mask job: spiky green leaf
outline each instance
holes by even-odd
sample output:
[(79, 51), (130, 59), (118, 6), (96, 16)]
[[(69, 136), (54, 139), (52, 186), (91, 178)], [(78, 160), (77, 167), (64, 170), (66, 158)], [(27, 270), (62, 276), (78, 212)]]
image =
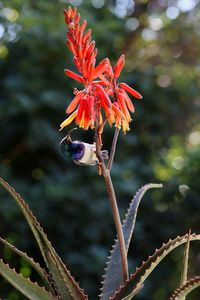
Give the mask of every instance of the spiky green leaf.
[[(118, 238), (116, 239), (111, 251), (110, 252), (111, 254), (107, 263), (106, 271), (104, 277), (102, 288), (102, 292), (100, 296), (100, 300), (105, 300), (109, 299), (109, 297), (113, 295), (123, 281), (123, 277), (121, 259), (119, 244)], [(147, 190), (154, 188), (160, 188), (163, 186), (160, 184), (147, 184), (140, 189), (133, 198), (131, 202), (123, 223), (123, 231), (126, 248), (127, 252), (128, 252), (130, 241), (134, 230), (137, 213), (139, 205), (143, 197)]]
[(45, 270), (37, 263), (24, 252), (21, 251), (7, 241), (0, 237), (0, 242), (10, 249), (12, 251), (19, 255), (22, 258), (32, 266), (35, 271), (39, 274), (42, 279), (47, 290), (53, 291), (52, 288), (51, 283), (49, 277), (49, 276)]
[(29, 299), (32, 300), (56, 300), (57, 298), (43, 288), (32, 282), (28, 278), (24, 278), (21, 274), (19, 274), (13, 269), (12, 269), (6, 264), (1, 260), (0, 261), (0, 273), (5, 280), (6, 280), (19, 291)]
[[(187, 242), (188, 238), (188, 234), (185, 235), (180, 237), (180, 236), (165, 243), (158, 249), (156, 249), (155, 253), (151, 256), (144, 262), (142, 264), (140, 268), (136, 268), (136, 269), (135, 273), (131, 275), (130, 279), (123, 285), (120, 288), (115, 294), (114, 297), (110, 297), (111, 300), (121, 300), (129, 296), (133, 295), (133, 296), (128, 299), (132, 299), (134, 297), (134, 292), (144, 285), (145, 280), (146, 280), (151, 273), (162, 260), (173, 250), (179, 246)], [(192, 234), (190, 236), (190, 241), (200, 240), (200, 235)]]
[(87, 297), (71, 275), (69, 270), (67, 269), (65, 265), (52, 246), (45, 233), (28, 206), (19, 194), (6, 182), (0, 178), (0, 184), (8, 191), (15, 201), (21, 210), (29, 225), (35, 237), (40, 249), (47, 267), (54, 282), (58, 292), (61, 300), (83, 300), (87, 299)]
[(190, 292), (199, 287), (200, 287), (200, 276), (195, 276), (197, 277), (187, 280), (185, 284), (178, 287), (170, 298), (169, 300), (181, 300), (185, 298)]

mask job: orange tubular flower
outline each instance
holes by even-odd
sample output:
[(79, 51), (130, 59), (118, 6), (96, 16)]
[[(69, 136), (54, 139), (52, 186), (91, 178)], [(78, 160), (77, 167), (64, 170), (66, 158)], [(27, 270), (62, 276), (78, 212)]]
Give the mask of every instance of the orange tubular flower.
[(120, 75), (125, 63), (125, 56), (121, 55), (114, 67), (112, 67), (108, 58), (103, 59), (97, 66), (96, 64), (97, 50), (95, 47), (95, 42), (91, 40), (91, 30), (89, 29), (85, 32), (87, 23), (85, 19), (81, 24), (80, 21), (80, 15), (75, 8), (70, 7), (66, 10), (64, 10), (65, 21), (68, 28), (66, 45), (72, 53), (74, 57), (74, 63), (79, 73), (66, 69), (65, 70), (65, 74), (71, 78), (84, 85), (84, 89), (80, 91), (75, 89), (75, 97), (67, 108), (66, 113), (71, 115), (60, 125), (61, 129), (68, 125), (73, 121), (82, 128), (86, 130), (90, 128), (94, 129), (96, 125), (101, 126), (107, 121), (111, 127), (114, 124), (125, 132), (129, 130), (129, 124), (132, 120), (129, 112), (134, 112), (134, 107), (127, 93), (128, 93), (140, 100), (142, 97), (139, 93), (125, 83), (121, 83), (117, 84), (116, 81)]

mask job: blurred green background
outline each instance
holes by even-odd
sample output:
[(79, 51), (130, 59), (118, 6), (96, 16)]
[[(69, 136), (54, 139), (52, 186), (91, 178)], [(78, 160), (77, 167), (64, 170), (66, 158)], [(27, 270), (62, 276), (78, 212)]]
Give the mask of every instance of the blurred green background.
[[(114, 64), (122, 52), (126, 55), (126, 64), (121, 79), (137, 89), (144, 96), (142, 101), (134, 101), (136, 109), (130, 131), (127, 135), (120, 134), (112, 175), (117, 194), (121, 215), (123, 216), (134, 193), (143, 185), (150, 182), (162, 182), (164, 186), (163, 190), (150, 191), (145, 197), (140, 207), (135, 232), (130, 250), (130, 267), (132, 271), (158, 247), (171, 237), (184, 234), (190, 229), (200, 233), (200, 181), (200, 126), (199, 122), (200, 102), (200, 5), (198, 0), (156, 0), (148, 1), (118, 0), (114, 1), (94, 0), (75, 1), (57, 0), (5, 0), (0, 3), (0, 176), (9, 182), (25, 198), (40, 221), (56, 249), (81, 285), (89, 294), (90, 299), (97, 299), (105, 266), (105, 261), (115, 236), (115, 231), (103, 181), (97, 174), (96, 167), (79, 167), (63, 157), (59, 148), (59, 143), (69, 129), (59, 132), (59, 125), (66, 117), (65, 110), (72, 98), (72, 93), (76, 83), (64, 75), (63, 68), (73, 68), (72, 57), (65, 45), (66, 29), (63, 17), (63, 10), (69, 3), (79, 6), (82, 19), (87, 19), (97, 45), (99, 61), (108, 56)], [(0, 235), (7, 239), (42, 263), (39, 252), (31, 233), (20, 212), (7, 193), (0, 189)], [(183, 248), (174, 252), (158, 267), (136, 299), (145, 300), (155, 300), (166, 299), (179, 284), (182, 265)], [(37, 279), (30, 267), (1, 245), (0, 255), (25, 276), (30, 275), (33, 280)], [(26, 299), (0, 277), (0, 297), (11, 300)], [(200, 264), (200, 245), (193, 243), (191, 251), (189, 275), (199, 274)], [(104, 134), (104, 149), (110, 149), (114, 128), (106, 128)], [(93, 132), (84, 132), (80, 130), (74, 134), (76, 138), (92, 142)], [(190, 299), (200, 299), (200, 291), (191, 294)]]

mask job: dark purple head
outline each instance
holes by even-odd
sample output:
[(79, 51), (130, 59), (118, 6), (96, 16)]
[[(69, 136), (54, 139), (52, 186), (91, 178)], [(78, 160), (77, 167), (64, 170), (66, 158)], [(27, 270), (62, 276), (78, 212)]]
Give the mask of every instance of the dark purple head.
[(72, 142), (68, 144), (68, 149), (70, 156), (73, 160), (79, 161), (83, 156), (84, 155), (85, 147), (83, 143), (76, 141), (74, 142)]
[(72, 141), (66, 138), (65, 138), (61, 141), (60, 146), (60, 148), (65, 157), (66, 157), (70, 156), (71, 158), (72, 159), (77, 161), (81, 159), (83, 157), (85, 148), (83, 143), (76, 141), (72, 142)]

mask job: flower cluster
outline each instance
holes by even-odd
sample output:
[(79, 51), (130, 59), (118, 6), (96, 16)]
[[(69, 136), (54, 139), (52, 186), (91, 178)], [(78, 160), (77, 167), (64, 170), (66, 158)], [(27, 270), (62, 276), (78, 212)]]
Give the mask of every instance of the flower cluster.
[(79, 90), (75, 89), (74, 92), (75, 97), (67, 108), (66, 113), (71, 115), (60, 125), (61, 129), (68, 125), (74, 120), (76, 124), (86, 130), (89, 128), (95, 128), (95, 126), (102, 126), (107, 122), (111, 125), (115, 124), (116, 127), (121, 128), (125, 132), (129, 130), (129, 124), (132, 120), (129, 112), (134, 112), (134, 107), (128, 95), (128, 93), (140, 100), (142, 97), (138, 92), (126, 84), (124, 83), (117, 83), (117, 80), (125, 64), (125, 56), (121, 55), (113, 69), (108, 58), (103, 59), (100, 63), (96, 65), (97, 51), (95, 47), (95, 42), (91, 40), (91, 30), (89, 29), (85, 32), (87, 23), (85, 19), (81, 24), (80, 22), (80, 15), (75, 8), (70, 7), (66, 10), (64, 10), (65, 21), (68, 28), (66, 45), (74, 55), (74, 62), (79, 74), (75, 73), (71, 70), (65, 69), (65, 74), (84, 85), (84, 90)]

